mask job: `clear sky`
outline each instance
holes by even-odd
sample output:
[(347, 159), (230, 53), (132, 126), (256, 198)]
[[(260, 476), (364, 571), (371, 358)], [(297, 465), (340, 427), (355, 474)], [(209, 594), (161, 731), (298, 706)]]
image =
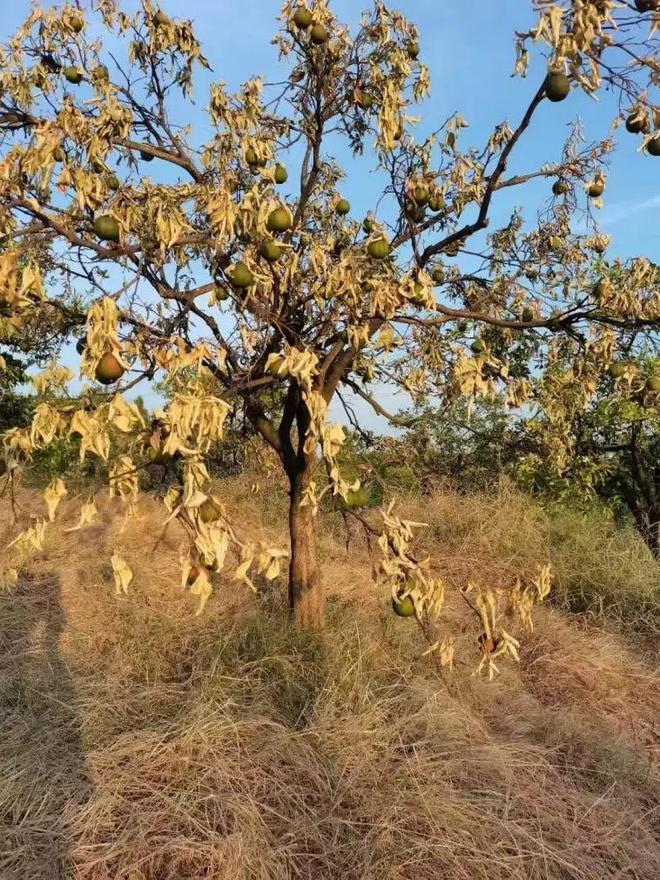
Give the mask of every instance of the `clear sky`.
[[(530, 0), (395, 0), (391, 4), (420, 26), (421, 57), (431, 68), (431, 96), (417, 111), (423, 118), (418, 128), (420, 134), (437, 127), (450, 114), (459, 109), (471, 127), (462, 136), (466, 145), (483, 145), (495, 125), (505, 120), (516, 124), (545, 73), (545, 62), (538, 54), (533, 60), (528, 79), (511, 78), (514, 62), (514, 31), (528, 29), (533, 20)], [(196, 80), (197, 112), (182, 104), (180, 122), (203, 123), (209, 79), (221, 79), (232, 89), (254, 74), (262, 74), (266, 80), (283, 79), (286, 64), (278, 62), (276, 49), (271, 45), (281, 4), (276, 0), (163, 0), (163, 8), (170, 16), (192, 18), (213, 72), (199, 70)], [(600, 214), (601, 225), (613, 238), (609, 254), (624, 257), (640, 254), (660, 263), (660, 161), (636, 152), (639, 142), (624, 131), (620, 132), (610, 168), (604, 206)], [(590, 141), (605, 136), (616, 109), (615, 97), (605, 93), (597, 103), (576, 91), (560, 105), (543, 102), (532, 129), (522, 141), (508, 169), (510, 174), (528, 171), (559, 158), (569, 123), (579, 116)], [(375, 164), (369, 154), (355, 162), (333, 143), (335, 157), (346, 163), (348, 179), (342, 188), (351, 201), (353, 215), (360, 217), (373, 206), (378, 192), (377, 176), (369, 173)], [(508, 217), (513, 206), (521, 206), (531, 219), (548, 199), (550, 183), (542, 180), (500, 195), (493, 208), (491, 230)], [(0, 25), (3, 40), (10, 35), (30, 10), (30, 0), (4, 0)], [(331, 5), (337, 17), (354, 26), (367, 0), (334, 0)], [(368, 418), (369, 427), (385, 428), (381, 419)], [(393, 402), (383, 398), (384, 406), (406, 406), (405, 399)], [(135, 0), (126, 0), (123, 7), (131, 11), (137, 7)], [(152, 163), (148, 173), (156, 177), (156, 163)]]

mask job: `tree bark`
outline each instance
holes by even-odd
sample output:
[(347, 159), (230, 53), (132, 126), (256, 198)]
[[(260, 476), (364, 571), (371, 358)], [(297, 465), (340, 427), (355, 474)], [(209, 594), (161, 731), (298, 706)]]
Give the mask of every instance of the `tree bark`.
[(289, 606), (291, 615), (296, 622), (305, 628), (318, 629), (323, 628), (325, 595), (318, 573), (316, 553), (315, 519), (310, 506), (299, 506), (311, 476), (311, 467), (309, 464), (305, 470), (290, 477), (290, 502), (289, 519), (290, 541), (289, 594)]

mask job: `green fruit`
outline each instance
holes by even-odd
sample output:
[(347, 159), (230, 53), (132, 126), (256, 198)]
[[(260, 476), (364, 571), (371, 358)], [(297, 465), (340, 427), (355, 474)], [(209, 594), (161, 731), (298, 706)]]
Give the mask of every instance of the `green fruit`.
[(548, 99), (553, 102), (559, 102), (564, 100), (568, 95), (570, 91), (570, 81), (564, 73), (560, 72), (551, 72), (546, 76), (545, 83), (545, 94)]
[(422, 206), (427, 204), (429, 200), (429, 195), (428, 190), (424, 185), (420, 185), (415, 188), (413, 193), (414, 199), (417, 205)]
[(216, 302), (221, 302), (226, 301), (229, 297), (229, 292), (225, 288), (217, 287), (215, 290), (213, 295)]
[(439, 285), (445, 282), (445, 273), (443, 267), (436, 267), (432, 273), (432, 279), (436, 285)]
[(638, 112), (634, 112), (627, 117), (625, 125), (628, 132), (632, 134), (639, 134), (648, 130), (648, 117), (644, 114)]
[(322, 24), (316, 23), (311, 30), (311, 39), (314, 44), (319, 45), (325, 44), (329, 39), (329, 34), (326, 28)]
[(368, 505), (370, 498), (370, 494), (365, 487), (361, 487), (356, 490), (350, 490), (347, 494), (345, 504), (349, 509), (354, 509), (364, 507)]
[(104, 172), (105, 171), (105, 167), (102, 163), (98, 161), (94, 161), (91, 165), (92, 169), (95, 173), (100, 174)]
[(104, 65), (97, 65), (92, 71), (92, 78), (96, 80), (103, 81), (109, 81), (109, 73), (108, 68)]
[(567, 182), (560, 178), (553, 184), (552, 190), (553, 194), (557, 196), (565, 194), (569, 191), (569, 186)]
[(67, 81), (73, 84), (78, 84), (82, 81), (83, 77), (82, 73), (76, 66), (70, 66), (64, 69), (64, 75)]
[(548, 242), (548, 246), (551, 250), (556, 251), (561, 250), (563, 246), (563, 241), (561, 237), (553, 235), (549, 237)]
[(593, 198), (598, 198), (603, 194), (605, 187), (603, 180), (595, 180), (590, 183), (587, 189), (588, 195)]
[(369, 218), (365, 218), (362, 224), (363, 230), (366, 234), (370, 234), (374, 230), (375, 226), (374, 221)]
[(276, 184), (282, 184), (287, 181), (288, 177), (288, 173), (286, 167), (282, 164), (277, 164), (275, 168), (274, 177)]
[(107, 385), (112, 384), (119, 380), (125, 371), (115, 356), (111, 353), (107, 353), (101, 358), (96, 367), (95, 374), (96, 379), (102, 384)]
[(415, 204), (414, 202), (411, 202), (406, 205), (406, 213), (409, 219), (416, 223), (420, 223), (425, 219), (426, 210), (424, 206)]
[(482, 339), (478, 338), (472, 343), (471, 348), (472, 352), (476, 354), (481, 354), (486, 351), (486, 346)]
[(214, 502), (210, 499), (206, 499), (198, 509), (199, 519), (204, 523), (208, 523), (216, 521), (221, 517), (221, 512)]
[(347, 215), (350, 211), (350, 203), (345, 198), (341, 198), (336, 204), (335, 209), (336, 213), (340, 215)]
[(420, 49), (419, 43), (417, 41), (413, 41), (408, 44), (406, 48), (409, 58), (413, 59), (417, 59), (419, 55)]
[(240, 289), (246, 289), (254, 285), (255, 281), (254, 275), (243, 261), (238, 261), (227, 274), (228, 274), (234, 287)]
[(53, 149), (52, 156), (55, 161), (59, 163), (64, 162), (65, 156), (64, 151), (61, 146), (57, 146)]
[(436, 195), (429, 196), (428, 205), (429, 209), (435, 213), (436, 213), (444, 209), (445, 205), (443, 195)]
[(646, 145), (646, 149), (649, 154), (654, 157), (660, 157), (660, 134), (656, 134)]
[(374, 98), (372, 94), (366, 91), (359, 90), (359, 92), (356, 97), (356, 102), (361, 108), (365, 110), (369, 109), (373, 106), (374, 102)]
[(611, 377), (616, 379), (621, 378), (624, 374), (626, 370), (626, 365), (621, 362), (616, 362), (611, 364), (608, 368), (608, 372)]
[(306, 8), (301, 6), (297, 8), (296, 12), (294, 13), (293, 20), (294, 24), (299, 28), (305, 30), (311, 26), (313, 18), (312, 13)]
[(260, 249), (260, 253), (263, 258), (269, 262), (274, 263), (282, 256), (283, 250), (277, 242), (270, 240), (264, 240), (261, 245)]
[(141, 159), (145, 162), (151, 162), (155, 158), (153, 154), (149, 152), (141, 150), (140, 151), (140, 155)]
[(370, 242), (367, 246), (367, 251), (370, 256), (375, 259), (386, 259), (390, 253), (390, 247), (388, 242), (383, 237)]
[(255, 166), (259, 165), (259, 159), (255, 151), (252, 147), (248, 147), (245, 154), (245, 158), (247, 163), (251, 166)]
[(524, 307), (522, 314), (522, 320), (525, 322), (531, 322), (535, 320), (535, 313), (533, 309), (529, 307)]
[(170, 24), (170, 19), (162, 10), (158, 10), (154, 15), (152, 20), (155, 27), (164, 26)]
[(116, 219), (109, 215), (100, 215), (95, 218), (93, 222), (94, 231), (101, 240), (106, 241), (119, 242), (119, 225)]
[(277, 208), (270, 213), (267, 219), (267, 229), (272, 232), (283, 232), (291, 228), (292, 222), (289, 212), (283, 208)]
[(80, 355), (82, 355), (85, 349), (87, 344), (87, 340), (86, 335), (78, 339), (76, 343), (76, 352)]
[(116, 174), (112, 173), (106, 177), (106, 186), (113, 191), (119, 190), (121, 184)]
[(84, 21), (81, 15), (76, 14), (70, 18), (70, 23), (72, 30), (76, 33), (80, 33), (83, 29), (84, 25)]
[(660, 392), (660, 375), (649, 377), (646, 383), (646, 389), (651, 392), (654, 393)]
[(392, 609), (397, 616), (404, 618), (409, 618), (415, 616), (415, 608), (414, 603), (410, 596), (407, 596), (400, 600), (392, 598)]

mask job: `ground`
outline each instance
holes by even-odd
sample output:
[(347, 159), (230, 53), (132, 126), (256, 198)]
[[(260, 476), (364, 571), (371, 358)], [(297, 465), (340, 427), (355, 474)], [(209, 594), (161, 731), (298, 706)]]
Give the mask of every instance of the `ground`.
[[(396, 619), (371, 575), (373, 560), (364, 533), (332, 513), (321, 519), (320, 557), (329, 596), (327, 631), (321, 637), (304, 635), (287, 625), (282, 584), (260, 585), (256, 597), (234, 581), (222, 581), (202, 617), (194, 617), (195, 600), (179, 586), (180, 535), (171, 527), (164, 535), (156, 506), (146, 501), (136, 523), (125, 523), (117, 504), (102, 501), (100, 522), (80, 532), (65, 532), (76, 520), (76, 499), (67, 499), (44, 552), (23, 570), (16, 590), (0, 598), (0, 876), (5, 880), (196, 880), (202, 878), (253, 880), (499, 880), (503, 878), (655, 879), (660, 876), (660, 794), (659, 569), (632, 534), (575, 514), (551, 517), (505, 485), (491, 495), (458, 496), (449, 491), (401, 500), (403, 510), (431, 526), (420, 539), (453, 589), (471, 578), (498, 585), (550, 556), (558, 576), (555, 593), (523, 640), (520, 665), (502, 663), (502, 675), (490, 684), (472, 675), (477, 647), (461, 602), (449, 601), (446, 625), (456, 633), (459, 663), (452, 674), (439, 675), (414, 622)], [(243, 527), (282, 543), (283, 495), (252, 494), (250, 479), (224, 481), (219, 490)], [(127, 597), (115, 597), (108, 557), (118, 544), (137, 575)], [(41, 509), (37, 495), (26, 490), (17, 497), (24, 514)], [(11, 529), (6, 497), (0, 511), (0, 542), (5, 547)]]

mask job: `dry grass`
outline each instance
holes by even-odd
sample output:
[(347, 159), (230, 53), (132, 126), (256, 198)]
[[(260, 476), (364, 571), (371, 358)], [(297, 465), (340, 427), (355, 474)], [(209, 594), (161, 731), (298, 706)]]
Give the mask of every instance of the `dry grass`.
[[(124, 529), (116, 508), (107, 503), (100, 524), (82, 533), (53, 532), (44, 556), (30, 565), (14, 595), (0, 598), (0, 877), (4, 880), (75, 878), (82, 880), (331, 880), (457, 880), (652, 878), (660, 877), (660, 685), (648, 651), (638, 653), (636, 639), (567, 616), (555, 607), (541, 611), (534, 634), (526, 639), (519, 667), (507, 667), (499, 681), (486, 685), (461, 666), (446, 686), (420, 656), (422, 647), (415, 626), (394, 619), (371, 580), (367, 547), (356, 533), (347, 551), (340, 517), (325, 521), (320, 547), (330, 594), (328, 629), (322, 641), (289, 628), (278, 589), (250, 597), (230, 583), (222, 584), (203, 618), (194, 618), (192, 601), (178, 589), (178, 536), (172, 529), (153, 552), (158, 535), (155, 513), (148, 505), (138, 525)], [(452, 585), (473, 578), (499, 584), (551, 554), (565, 583), (579, 564), (597, 593), (599, 574), (595, 524), (574, 520), (570, 540), (557, 540), (557, 527), (526, 500), (505, 489), (500, 497), (403, 499), (406, 511), (433, 524), (423, 539)], [(659, 571), (632, 540), (601, 529), (620, 545), (625, 583), (615, 584), (616, 544), (608, 545), (601, 564), (606, 592), (652, 597)], [(240, 481), (223, 487), (242, 522), (276, 538), (279, 497), (259, 510)], [(127, 598), (114, 598), (106, 559), (116, 541), (137, 574)], [(452, 603), (448, 617), (459, 627), (462, 613)], [(2, 547), (8, 528), (0, 523)]]

